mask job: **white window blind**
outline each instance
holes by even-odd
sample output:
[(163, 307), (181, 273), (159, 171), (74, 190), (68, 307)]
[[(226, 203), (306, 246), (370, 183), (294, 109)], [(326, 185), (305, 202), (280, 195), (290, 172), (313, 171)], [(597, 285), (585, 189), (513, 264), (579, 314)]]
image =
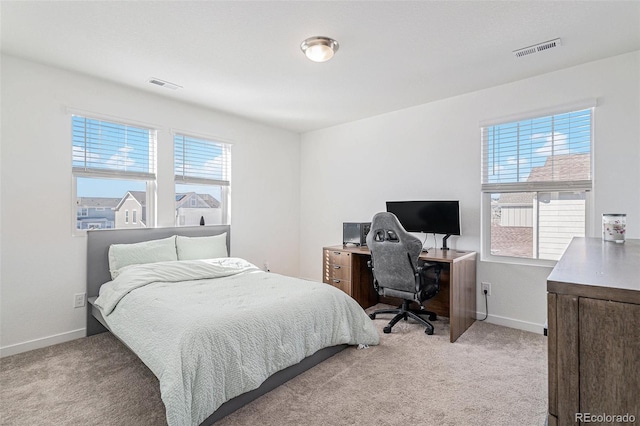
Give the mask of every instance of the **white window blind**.
[(90, 176), (113, 177), (150, 180), (155, 178), (156, 169), (155, 164), (155, 151), (156, 139), (155, 130), (74, 115), (72, 119), (73, 159), (73, 173), (77, 176)]
[(216, 185), (228, 187), (230, 184), (231, 167), (230, 144), (222, 143), (184, 135), (176, 134), (174, 137), (174, 156), (175, 178), (177, 184), (195, 184)]
[(549, 191), (566, 190), (588, 191), (592, 188), (591, 175), (591, 148), (593, 107), (574, 111), (509, 122), (482, 127), (482, 192), (493, 192)]

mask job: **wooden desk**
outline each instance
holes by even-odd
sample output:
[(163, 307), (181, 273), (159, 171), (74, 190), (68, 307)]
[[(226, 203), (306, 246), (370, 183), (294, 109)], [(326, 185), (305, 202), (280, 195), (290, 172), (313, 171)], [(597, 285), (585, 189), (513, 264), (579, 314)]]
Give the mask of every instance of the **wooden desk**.
[[(450, 341), (453, 342), (468, 329), (475, 320), (476, 312), (476, 252), (464, 251), (431, 249), (428, 253), (424, 252), (419, 256), (421, 260), (438, 263), (444, 267), (441, 276), (441, 289), (438, 295), (427, 302), (425, 306), (439, 315), (450, 318)], [(323, 282), (338, 287), (354, 298), (363, 308), (367, 308), (379, 302), (398, 305), (402, 304), (400, 299), (379, 297), (373, 287), (373, 276), (366, 263), (371, 257), (369, 249), (365, 247), (340, 246), (323, 247)]]
[(640, 418), (640, 317), (640, 240), (628, 240), (623, 244), (603, 241), (599, 238), (574, 238), (547, 280), (548, 300), (548, 370), (549, 426), (582, 424), (576, 420), (576, 413), (590, 413), (594, 415), (631, 415)]

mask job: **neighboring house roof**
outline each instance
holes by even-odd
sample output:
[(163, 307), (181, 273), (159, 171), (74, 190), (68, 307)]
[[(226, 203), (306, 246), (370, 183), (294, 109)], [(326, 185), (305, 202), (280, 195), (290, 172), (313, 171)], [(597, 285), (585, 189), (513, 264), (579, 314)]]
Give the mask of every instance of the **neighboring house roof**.
[(554, 180), (586, 180), (590, 178), (590, 153), (582, 154), (568, 154), (552, 156), (548, 156), (544, 166), (536, 167), (532, 168), (527, 181), (530, 182), (542, 182)]
[[(209, 194), (197, 194), (194, 192), (190, 192), (186, 193), (178, 193), (175, 198), (177, 203), (176, 208), (182, 207), (190, 199), (195, 196), (199, 198), (211, 208), (219, 208), (221, 204), (219, 200)], [(129, 191), (120, 199), (108, 199), (112, 200), (115, 210), (119, 210), (124, 202), (131, 197), (139, 203), (143, 209), (143, 213), (146, 209), (146, 191)]]
[(528, 192), (517, 192), (513, 193), (502, 193), (498, 201), (498, 205), (502, 206), (502, 207), (510, 205), (526, 205), (531, 206), (533, 202), (534, 193)]
[(202, 200), (203, 199), (211, 208), (219, 208), (221, 204), (219, 200), (209, 194), (198, 194)]
[(123, 203), (130, 197), (134, 199), (144, 208), (146, 207), (146, 192), (142, 191), (128, 191), (119, 201), (119, 202), (115, 209), (119, 210)]
[(189, 192), (187, 193), (176, 194), (176, 208), (181, 208), (185, 204), (186, 204), (188, 200), (194, 197), (198, 197), (211, 208), (220, 208), (220, 202), (214, 197), (209, 194), (198, 194), (194, 192)]
[(76, 220), (80, 222), (104, 222), (104, 223), (113, 221), (111, 219), (103, 217), (78, 217)]
[(80, 207), (93, 208), (97, 207), (110, 208), (115, 208), (119, 203), (121, 199), (120, 198), (98, 197), (77, 197), (77, 206)]
[(146, 207), (146, 192), (144, 191), (129, 191), (130, 194), (139, 202), (141, 206)]
[[(547, 182), (553, 180), (570, 180), (589, 179), (590, 173), (590, 154), (587, 153), (583, 154), (566, 154), (547, 157), (545, 164), (542, 166), (532, 168), (528, 178), (526, 182)], [(532, 205), (534, 196), (533, 192), (516, 192), (514, 193), (502, 193), (498, 201), (498, 205), (502, 206), (509, 205)]]
[(533, 254), (533, 228), (529, 227), (508, 227), (491, 224), (491, 253), (503, 256), (512, 256), (530, 258)]

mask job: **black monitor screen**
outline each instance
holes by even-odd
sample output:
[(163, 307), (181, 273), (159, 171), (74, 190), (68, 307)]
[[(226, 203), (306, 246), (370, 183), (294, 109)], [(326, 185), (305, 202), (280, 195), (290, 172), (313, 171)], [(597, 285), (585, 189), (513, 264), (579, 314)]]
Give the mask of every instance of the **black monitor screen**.
[(387, 211), (393, 213), (408, 232), (415, 232), (460, 235), (459, 201), (392, 201), (386, 203)]

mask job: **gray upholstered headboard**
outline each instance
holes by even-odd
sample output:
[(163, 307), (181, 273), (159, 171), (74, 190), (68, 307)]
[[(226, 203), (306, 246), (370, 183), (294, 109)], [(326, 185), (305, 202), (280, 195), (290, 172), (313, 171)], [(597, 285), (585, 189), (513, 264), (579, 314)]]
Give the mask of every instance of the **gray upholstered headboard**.
[(87, 285), (86, 289), (88, 298), (98, 296), (100, 286), (111, 279), (109, 270), (108, 251), (111, 244), (126, 244), (165, 238), (175, 235), (191, 237), (220, 235), (226, 231), (227, 250), (230, 251), (230, 225), (218, 225), (216, 226), (176, 227), (164, 228), (147, 228), (125, 229), (91, 230), (87, 232)]

